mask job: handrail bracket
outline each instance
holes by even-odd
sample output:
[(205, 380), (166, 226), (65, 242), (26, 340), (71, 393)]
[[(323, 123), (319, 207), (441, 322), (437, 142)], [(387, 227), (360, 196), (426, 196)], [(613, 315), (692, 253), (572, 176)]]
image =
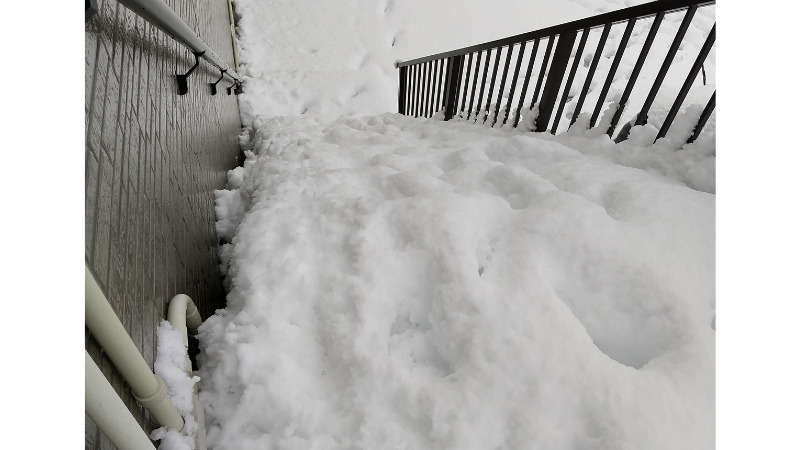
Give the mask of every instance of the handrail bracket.
[(176, 74), (178, 85), (178, 95), (184, 95), (188, 93), (188, 78), (194, 70), (198, 67), (200, 62), (200, 58), (205, 52), (193, 52), (195, 59), (195, 64), (184, 74)]

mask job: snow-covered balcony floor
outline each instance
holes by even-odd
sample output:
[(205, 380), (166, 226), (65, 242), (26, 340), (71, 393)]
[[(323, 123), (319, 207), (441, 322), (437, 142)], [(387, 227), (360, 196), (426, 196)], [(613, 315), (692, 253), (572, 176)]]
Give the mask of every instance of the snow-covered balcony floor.
[(638, 147), (635, 133), (631, 142), (615, 146), (609, 139), (585, 133), (557, 136), (389, 115), (359, 118), (347, 117), (325, 123), (306, 118), (259, 117), (241, 137), (248, 156), (244, 167), (229, 172), (229, 190), (217, 191), (218, 235), (228, 242), (221, 248), (229, 285), (228, 305), (201, 326), (200, 386), (211, 449), (316, 448), (519, 449), (706, 449), (714, 447), (715, 363), (715, 213), (713, 133), (676, 152), (666, 142), (649, 148)]

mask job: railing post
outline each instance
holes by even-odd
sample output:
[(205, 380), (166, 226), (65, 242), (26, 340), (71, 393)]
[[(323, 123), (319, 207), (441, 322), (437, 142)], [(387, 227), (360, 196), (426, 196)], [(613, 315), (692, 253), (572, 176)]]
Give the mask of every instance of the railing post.
[[(540, 132), (546, 130), (554, 107), (558, 96), (558, 92), (568, 65), (571, 50), (577, 35), (577, 31), (573, 31), (561, 35), (556, 48), (542, 95), (539, 104), (539, 112), (535, 124), (535, 131)], [(547, 63), (544, 60), (543, 65)]]
[(448, 58), (448, 61), (446, 75), (445, 98), (445, 121), (450, 120), (456, 114), (456, 102), (464, 59), (464, 55), (459, 55)]
[(403, 66), (399, 68), (398, 110), (399, 113), (405, 115), (406, 113), (406, 104), (407, 80), (407, 66)]

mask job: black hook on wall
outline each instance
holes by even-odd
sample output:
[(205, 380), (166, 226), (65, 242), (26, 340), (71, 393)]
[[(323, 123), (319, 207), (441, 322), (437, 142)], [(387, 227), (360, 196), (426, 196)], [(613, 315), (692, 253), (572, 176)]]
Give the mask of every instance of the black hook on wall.
[(219, 79), (213, 83), (209, 83), (209, 84), (211, 88), (211, 95), (216, 95), (217, 93), (217, 89), (216, 85), (222, 80), (226, 71), (225, 69), (221, 69), (221, 74)]
[(234, 81), (234, 84), (226, 88), (228, 96), (232, 94), (230, 93), (236, 93), (234, 94), (238, 95), (243, 92), (242, 91), (241, 87), (241, 83), (237, 81)]
[(189, 70), (186, 74), (175, 74), (178, 82), (178, 95), (184, 95), (188, 93), (188, 78), (193, 71), (199, 66), (199, 59), (205, 52), (193, 52), (195, 59), (195, 63)]

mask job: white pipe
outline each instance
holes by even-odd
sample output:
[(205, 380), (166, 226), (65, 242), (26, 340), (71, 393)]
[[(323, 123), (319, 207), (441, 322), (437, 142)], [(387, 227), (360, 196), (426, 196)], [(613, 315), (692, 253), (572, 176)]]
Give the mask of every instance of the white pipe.
[(184, 426), (184, 421), (168, 397), (163, 380), (153, 373), (108, 302), (87, 266), (85, 272), (86, 283), (85, 302), (85, 322), (92, 334), (131, 387), (136, 400), (148, 410), (159, 425), (181, 431)]
[[(190, 297), (184, 294), (179, 294), (171, 299), (168, 309), (167, 319), (173, 329), (180, 332), (183, 337), (183, 342), (185, 353), (185, 359), (184, 370), (188, 377), (192, 378), (192, 367), (188, 352), (188, 328), (190, 327), (193, 335), (197, 333), (197, 329), (202, 323), (202, 319), (196, 307)], [(196, 393), (196, 384), (195, 386), (195, 395)]]
[[(202, 323), (202, 317), (190, 297), (184, 294), (178, 294), (170, 300), (168, 310), (167, 319), (173, 329), (182, 333), (185, 352), (185, 372), (190, 379), (193, 375), (192, 367), (188, 352), (188, 335), (190, 331), (192, 335), (197, 334), (197, 329)], [(194, 416), (199, 426), (197, 433), (195, 437), (197, 450), (206, 450), (207, 446), (205, 430), (205, 426), (204, 411), (197, 392), (197, 386), (195, 383), (194, 387), (193, 398)]]
[(118, 450), (155, 450), (153, 443), (147, 436), (88, 353), (86, 351), (85, 358), (85, 411), (114, 445)]
[(233, 49), (233, 53), (234, 67), (239, 68), (238, 51), (238, 45), (236, 35), (234, 14), (233, 13), (232, 0), (228, 0), (228, 7), (230, 27), (232, 42)]
[(196, 334), (198, 328), (203, 322), (198, 310), (189, 296), (183, 294), (179, 294), (171, 299), (168, 309), (167, 318), (173, 329), (180, 331), (183, 336), (185, 346), (188, 351), (188, 333), (190, 330), (192, 335)]
[(206, 59), (240, 83), (243, 81), (239, 75), (224, 62), (168, 5), (161, 0), (118, 0), (125, 6), (187, 47), (195, 53), (202, 53), (202, 57)]

